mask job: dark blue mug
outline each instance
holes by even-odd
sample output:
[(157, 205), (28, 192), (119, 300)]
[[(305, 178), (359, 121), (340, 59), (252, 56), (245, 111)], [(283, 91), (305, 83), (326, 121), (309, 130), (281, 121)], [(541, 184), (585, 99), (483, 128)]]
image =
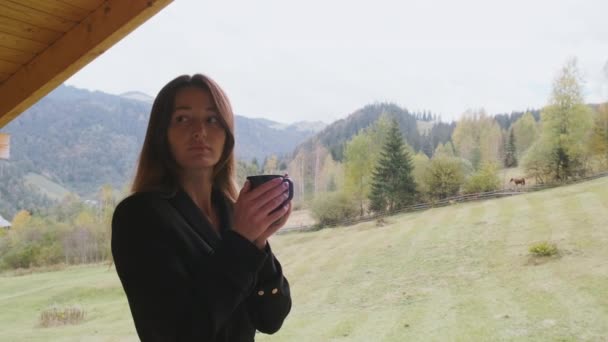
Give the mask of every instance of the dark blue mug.
[(283, 178), (284, 182), (288, 183), (289, 187), (288, 192), (288, 199), (280, 205), (277, 209), (284, 205), (292, 199), (294, 194), (294, 185), (292, 180), (282, 175), (258, 175), (256, 176), (251, 176), (247, 177), (251, 185), (251, 189), (253, 189), (260, 185), (265, 183), (276, 178)]

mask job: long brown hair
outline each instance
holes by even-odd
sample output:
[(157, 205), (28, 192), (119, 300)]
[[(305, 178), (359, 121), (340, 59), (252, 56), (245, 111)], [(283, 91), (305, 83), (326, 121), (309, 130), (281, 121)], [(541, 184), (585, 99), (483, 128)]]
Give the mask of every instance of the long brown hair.
[(213, 186), (220, 191), (229, 199), (234, 202), (238, 196), (234, 180), (235, 165), (234, 150), (234, 116), (229, 100), (224, 92), (215, 81), (202, 74), (196, 74), (192, 76), (183, 75), (176, 78), (163, 87), (157, 96), (153, 104), (146, 134), (138, 164), (137, 170), (132, 187), (133, 192), (159, 191), (168, 192), (175, 192), (179, 187), (177, 174), (179, 167), (171, 154), (168, 139), (168, 130), (175, 104), (174, 103), (176, 94), (180, 89), (188, 87), (197, 87), (209, 92), (219, 113), (219, 120), (227, 133), (222, 155), (218, 163), (214, 166), (213, 179)]

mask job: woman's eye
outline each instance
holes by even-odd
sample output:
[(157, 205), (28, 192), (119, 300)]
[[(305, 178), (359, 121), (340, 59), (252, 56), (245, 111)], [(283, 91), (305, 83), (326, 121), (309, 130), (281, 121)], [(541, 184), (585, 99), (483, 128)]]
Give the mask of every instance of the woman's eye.
[(182, 123), (187, 121), (188, 119), (188, 117), (184, 115), (178, 115), (175, 119), (176, 122), (178, 123)]
[(215, 124), (219, 122), (217, 117), (213, 116), (208, 118), (208, 123)]

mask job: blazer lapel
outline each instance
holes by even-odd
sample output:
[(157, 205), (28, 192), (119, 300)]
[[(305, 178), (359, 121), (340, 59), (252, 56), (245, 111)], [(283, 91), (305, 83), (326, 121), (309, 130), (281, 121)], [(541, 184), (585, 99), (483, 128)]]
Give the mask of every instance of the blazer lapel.
[(188, 195), (182, 190), (180, 190), (168, 201), (184, 218), (195, 232), (215, 249), (220, 244), (220, 239), (213, 229), (210, 223), (206, 217)]

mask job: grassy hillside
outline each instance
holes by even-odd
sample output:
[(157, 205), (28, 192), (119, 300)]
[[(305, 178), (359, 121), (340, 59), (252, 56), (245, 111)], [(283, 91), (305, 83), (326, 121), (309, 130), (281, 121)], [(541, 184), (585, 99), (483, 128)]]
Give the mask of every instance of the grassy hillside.
[(64, 198), (68, 193), (69, 195), (69, 190), (59, 184), (56, 183), (41, 175), (34, 173), (29, 173), (24, 177), (26, 183), (33, 186), (42, 193), (50, 198), (54, 200), (60, 200)]
[[(274, 336), (259, 335), (258, 341), (446, 341), (532, 340), (537, 341), (600, 341), (608, 338), (608, 177), (586, 183), (497, 200), (464, 204), (390, 217), (387, 225), (378, 228), (374, 222), (316, 232), (284, 234), (273, 239), (273, 246), (292, 285), (293, 309), (282, 330)], [(113, 269), (97, 266), (18, 276), (0, 275), (0, 341), (123, 341), (136, 340), (127, 304)], [(86, 322), (77, 326), (50, 328), (36, 328), (39, 311), (54, 303), (82, 305), (87, 311)], [(546, 240), (556, 243), (561, 253), (548, 259), (535, 259), (528, 254), (528, 247), (533, 243)]]

